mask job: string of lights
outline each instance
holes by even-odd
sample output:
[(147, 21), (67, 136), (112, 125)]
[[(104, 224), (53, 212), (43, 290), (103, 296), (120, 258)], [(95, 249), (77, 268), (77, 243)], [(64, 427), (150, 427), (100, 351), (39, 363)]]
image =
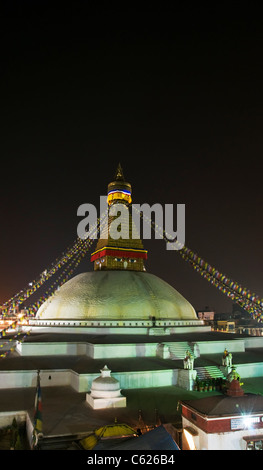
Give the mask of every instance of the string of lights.
[[(263, 300), (257, 295), (222, 273), (212, 266), (196, 253), (184, 245), (180, 245), (180, 242), (176, 242), (172, 245), (172, 249), (176, 250), (182, 258), (192, 266), (198, 273), (215, 287), (217, 287), (221, 292), (239, 305), (252, 315), (253, 319), (257, 319), (259, 322), (263, 317)], [(154, 231), (155, 231), (166, 241), (171, 242), (172, 237), (156, 223), (142, 212), (140, 212), (141, 217), (148, 223), (150, 224)]]
[[(22, 304), (47, 281), (54, 275), (60, 273), (57, 277), (41, 297), (28, 307), (29, 314), (34, 315), (43, 302), (54, 295), (58, 288), (66, 282), (74, 272), (79, 264), (86, 254), (93, 242), (92, 234), (95, 234), (98, 228), (106, 214), (101, 217), (89, 232), (89, 238), (83, 239), (78, 238), (71, 247), (67, 248), (65, 252), (53, 263), (49, 269), (45, 269), (34, 281), (31, 281), (27, 287), (23, 289), (2, 305), (2, 314), (5, 315), (13, 308)], [(253, 316), (253, 318), (259, 319), (263, 318), (263, 300), (257, 295), (230, 278), (212, 266), (196, 253), (185, 246), (179, 246), (175, 244), (173, 248), (177, 250), (180, 256), (194, 268), (200, 275), (217, 288), (224, 294), (240, 305)], [(167, 241), (171, 241), (168, 234), (150, 218), (141, 212), (141, 217), (149, 223), (153, 229)]]
[(30, 297), (52, 277), (60, 271), (60, 275), (53, 282), (42, 296), (27, 309), (29, 313), (34, 314), (42, 303), (51, 295), (55, 292), (57, 288), (64, 284), (74, 272), (82, 259), (86, 254), (94, 240), (92, 237), (96, 232), (100, 223), (101, 223), (105, 217), (104, 213), (101, 218), (97, 219), (97, 223), (91, 227), (89, 234), (89, 238), (79, 238), (69, 247), (62, 253), (62, 255), (53, 262), (49, 268), (44, 270), (36, 279), (32, 281), (23, 289), (17, 293), (4, 303), (1, 308), (3, 317), (4, 316), (8, 315), (12, 309), (14, 309), (22, 304)]

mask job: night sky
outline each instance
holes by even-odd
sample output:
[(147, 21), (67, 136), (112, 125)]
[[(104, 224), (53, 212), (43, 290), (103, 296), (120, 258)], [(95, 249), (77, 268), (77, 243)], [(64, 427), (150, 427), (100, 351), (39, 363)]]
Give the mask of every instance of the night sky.
[[(132, 185), (134, 203), (184, 203), (186, 207), (186, 245), (219, 270), (263, 297), (262, 270), (262, 180), (263, 122), (262, 63), (263, 37), (260, 13), (252, 3), (243, 8), (238, 4), (219, 5), (208, 8), (194, 7), (188, 2), (172, 2), (151, 11), (149, 6), (112, 8), (75, 1), (57, 9), (54, 2), (16, 2), (9, 0), (3, 3), (1, 15), (1, 127), (0, 152), (1, 156), (0, 304), (21, 289), (54, 261), (77, 237), (77, 206), (87, 202), (99, 206), (99, 196), (105, 194), (120, 161), (126, 178)], [(208, 306), (218, 312), (232, 312), (232, 302), (203, 279), (175, 252), (167, 251), (163, 240), (150, 240), (143, 244), (149, 251), (147, 270), (169, 282), (198, 309)], [(93, 270), (88, 256), (77, 272)]]

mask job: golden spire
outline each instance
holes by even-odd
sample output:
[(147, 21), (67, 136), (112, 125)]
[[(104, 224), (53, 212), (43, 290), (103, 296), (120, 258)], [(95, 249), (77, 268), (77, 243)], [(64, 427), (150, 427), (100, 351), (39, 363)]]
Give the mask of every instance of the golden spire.
[[(133, 238), (136, 228), (133, 221), (130, 207), (131, 201), (131, 184), (125, 181), (120, 163), (115, 174), (115, 180), (108, 185), (108, 205), (110, 206), (116, 203), (124, 204), (128, 217), (122, 221), (123, 234), (118, 238), (112, 238), (110, 231), (111, 224), (115, 222), (116, 215), (109, 215), (108, 222), (104, 235), (99, 238), (96, 248), (96, 251), (91, 254), (91, 261), (94, 262), (94, 270), (122, 270), (145, 271), (144, 262), (147, 258), (147, 252), (143, 247), (143, 243), (137, 236)], [(109, 208), (109, 213), (111, 212)]]
[(125, 180), (122, 168), (120, 163), (119, 162), (116, 172), (115, 177), (115, 181), (120, 181), (118, 180), (124, 181), (125, 181)]
[(131, 204), (132, 200), (131, 195), (131, 184), (125, 181), (123, 171), (121, 166), (119, 162), (115, 175), (115, 178), (113, 182), (109, 183), (108, 188), (108, 204), (110, 205), (116, 202), (121, 202)]

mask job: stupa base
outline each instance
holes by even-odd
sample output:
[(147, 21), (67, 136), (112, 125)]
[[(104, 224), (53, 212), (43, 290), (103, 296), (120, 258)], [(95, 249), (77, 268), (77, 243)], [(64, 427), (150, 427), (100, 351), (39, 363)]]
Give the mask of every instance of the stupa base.
[(111, 397), (107, 398), (96, 398), (92, 397), (90, 393), (86, 393), (86, 401), (91, 408), (94, 409), (118, 408), (121, 408), (126, 407), (126, 397), (121, 396), (115, 398)]

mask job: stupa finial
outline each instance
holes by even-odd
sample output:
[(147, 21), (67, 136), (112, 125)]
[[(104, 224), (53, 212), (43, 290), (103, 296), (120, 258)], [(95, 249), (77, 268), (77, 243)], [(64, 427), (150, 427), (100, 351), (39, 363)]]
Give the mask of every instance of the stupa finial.
[(131, 196), (131, 187), (130, 183), (126, 182), (124, 176), (122, 168), (120, 163), (119, 163), (115, 174), (114, 181), (110, 182), (108, 186), (108, 204), (111, 205), (111, 204), (116, 202), (120, 202), (128, 204), (131, 204), (132, 199)]
[[(147, 251), (143, 249), (143, 244), (140, 238), (133, 235), (138, 232), (132, 217), (132, 209), (130, 206), (132, 201), (131, 192), (131, 184), (127, 182), (124, 177), (122, 168), (119, 162), (114, 180), (108, 184), (108, 194), (107, 199), (109, 210), (108, 215), (109, 215), (107, 223), (104, 227), (103, 235), (99, 239), (95, 250), (91, 255), (91, 262), (94, 262), (94, 270), (120, 270), (145, 271), (144, 262), (147, 258)], [(121, 213), (122, 221), (117, 220), (118, 224), (122, 224), (122, 234), (116, 237), (112, 235), (111, 229), (116, 219), (119, 208), (122, 209)], [(111, 206), (118, 203), (119, 207), (114, 207), (118, 210), (115, 214)]]
[(116, 171), (115, 178), (116, 181), (125, 181), (125, 180), (122, 168), (120, 163), (119, 163)]

